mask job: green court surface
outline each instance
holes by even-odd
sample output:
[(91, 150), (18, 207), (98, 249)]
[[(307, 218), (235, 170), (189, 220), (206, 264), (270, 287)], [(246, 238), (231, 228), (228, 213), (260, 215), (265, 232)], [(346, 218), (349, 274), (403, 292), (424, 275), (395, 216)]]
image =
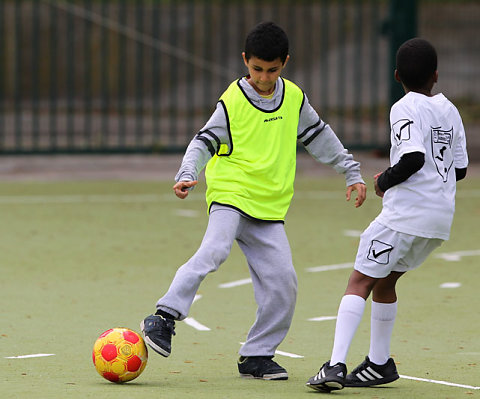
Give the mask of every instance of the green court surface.
[[(91, 358), (92, 346), (98, 335), (111, 327), (122, 326), (139, 331), (139, 322), (153, 310), (156, 300), (166, 291), (177, 268), (193, 254), (202, 238), (207, 221), (203, 182), (183, 202), (174, 196), (170, 182), (110, 181), (84, 182), (0, 182), (0, 268), (1, 272), (0, 347), (0, 398), (169, 398), (312, 398), (319, 394), (305, 387), (306, 381), (330, 355), (337, 309), (355, 257), (359, 234), (379, 212), (382, 200), (375, 196), (370, 180), (367, 202), (359, 209), (346, 202), (342, 177), (321, 179), (301, 178), (296, 182), (296, 193), (285, 223), (299, 279), (298, 303), (292, 327), (275, 358), (289, 373), (289, 381), (241, 380), (236, 367), (237, 353), (254, 319), (256, 307), (244, 257), (237, 245), (219, 271), (208, 276), (201, 286), (190, 314), (192, 323), (178, 322), (171, 357), (164, 358), (151, 351), (148, 364), (143, 374), (131, 383), (116, 385), (101, 378), (94, 369)], [(456, 214), (451, 239), (434, 252), (419, 269), (406, 275), (399, 283), (399, 312), (393, 336), (392, 353), (402, 379), (379, 388), (345, 389), (330, 395), (338, 397), (367, 398), (461, 398), (480, 397), (479, 288), (480, 245), (477, 234), (480, 217), (480, 178), (473, 177), (459, 183)], [(360, 363), (369, 350), (369, 311), (368, 307), (351, 348), (347, 365), (350, 369)], [(15, 357), (40, 354), (52, 355), (21, 358)]]

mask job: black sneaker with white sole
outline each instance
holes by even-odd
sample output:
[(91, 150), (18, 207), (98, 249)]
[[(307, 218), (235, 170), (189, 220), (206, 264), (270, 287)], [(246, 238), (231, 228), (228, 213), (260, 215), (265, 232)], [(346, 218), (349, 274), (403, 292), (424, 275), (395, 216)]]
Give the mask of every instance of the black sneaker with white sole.
[(347, 369), (345, 364), (339, 362), (332, 366), (329, 361), (322, 366), (317, 374), (312, 377), (307, 381), (306, 385), (311, 388), (321, 392), (330, 392), (334, 390), (341, 390), (345, 385), (345, 381), (347, 373)]
[(245, 357), (241, 356), (237, 363), (240, 376), (246, 378), (253, 378), (267, 380), (288, 380), (288, 374), (285, 369), (272, 360), (273, 356), (253, 356)]
[(391, 358), (383, 365), (378, 365), (370, 361), (369, 357), (367, 356), (364, 361), (349, 374), (347, 375), (345, 385), (347, 387), (365, 387), (386, 384), (394, 381), (398, 379), (399, 375), (397, 371), (396, 366), (392, 358)]
[(165, 357), (169, 356), (171, 352), (171, 341), (172, 335), (175, 335), (175, 320), (167, 318), (159, 314), (155, 314), (147, 317), (141, 322), (140, 327), (146, 343), (156, 352)]

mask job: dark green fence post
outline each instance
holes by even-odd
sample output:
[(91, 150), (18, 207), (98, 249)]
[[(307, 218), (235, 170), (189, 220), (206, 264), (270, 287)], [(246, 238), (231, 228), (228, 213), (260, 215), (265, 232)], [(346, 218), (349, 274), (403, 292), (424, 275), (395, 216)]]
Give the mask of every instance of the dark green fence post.
[(417, 34), (417, 0), (391, 0), (390, 5), (388, 25), (388, 31), (390, 47), (390, 82), (389, 89), (390, 105), (391, 105), (400, 99), (404, 94), (403, 88), (401, 86), (394, 78), (396, 51), (401, 44), (407, 40), (416, 36)]
[[(6, 102), (6, 84), (5, 80), (6, 74), (6, 62), (0, 62), (0, 150), (2, 150), (5, 144), (5, 140), (6, 136), (5, 129), (6, 124), (5, 121), (7, 109)], [(6, 19), (4, 15), (5, 9), (6, 8), (3, 2), (0, 2), (0, 59), (4, 60), (7, 56), (6, 45)]]
[(15, 142), (15, 150), (21, 150), (23, 145), (22, 112), (22, 103), (23, 85), (22, 72), (23, 64), (22, 55), (20, 50), (22, 47), (22, 15), (22, 6), (21, 2), (15, 2), (14, 18), (15, 20), (15, 42), (14, 63), (15, 67), (14, 78), (14, 98)]

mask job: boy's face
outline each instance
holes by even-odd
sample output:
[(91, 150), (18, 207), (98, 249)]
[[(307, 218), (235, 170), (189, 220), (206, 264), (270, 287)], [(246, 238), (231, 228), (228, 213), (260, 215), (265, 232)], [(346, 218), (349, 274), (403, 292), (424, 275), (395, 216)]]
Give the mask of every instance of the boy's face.
[(247, 60), (244, 53), (242, 53), (243, 60), (248, 70), (250, 77), (249, 82), (260, 95), (270, 95), (274, 90), (276, 81), (289, 59), (288, 55), (283, 65), (280, 57), (272, 61), (266, 61), (254, 56)]

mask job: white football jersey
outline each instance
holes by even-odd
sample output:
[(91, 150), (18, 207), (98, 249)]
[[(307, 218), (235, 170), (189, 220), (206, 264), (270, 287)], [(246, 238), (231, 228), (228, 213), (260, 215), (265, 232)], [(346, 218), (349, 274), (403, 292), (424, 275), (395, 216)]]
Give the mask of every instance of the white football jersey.
[(390, 113), (391, 141), (390, 162), (393, 167), (405, 153), (420, 152), (425, 153), (425, 165), (405, 181), (387, 190), (384, 195), (382, 211), (377, 218), (378, 222), (392, 229), (404, 233), (429, 238), (437, 238), (448, 240), (455, 208), (456, 177), (454, 168), (466, 168), (468, 164), (465, 133), (461, 117), (456, 107), (441, 93), (431, 97), (415, 92), (410, 92), (393, 105)]

